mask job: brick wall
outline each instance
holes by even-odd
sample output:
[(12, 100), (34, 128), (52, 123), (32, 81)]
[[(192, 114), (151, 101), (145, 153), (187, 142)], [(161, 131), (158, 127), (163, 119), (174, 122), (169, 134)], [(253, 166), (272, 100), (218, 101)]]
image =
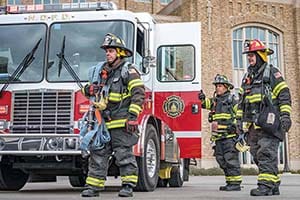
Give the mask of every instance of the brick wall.
[[(299, 75), (300, 69), (299, 65), (300, 55), (300, 8), (294, 1), (278, 0), (225, 0), (221, 1), (217, 0), (213, 0), (209, 1), (205, 0), (185, 0), (181, 7), (181, 15), (184, 21), (201, 21), (202, 25), (202, 80), (203, 88), (207, 94), (213, 94), (214, 88), (211, 83), (216, 73), (225, 73), (232, 81), (232, 65), (231, 34), (233, 29), (238, 26), (250, 23), (260, 24), (269, 26), (282, 34), (283, 60), (283, 72), (292, 94), (292, 103), (293, 109), (292, 118), (293, 124), (290, 132), (288, 136), (289, 148), (289, 157), (292, 169), (300, 169), (300, 134), (299, 125), (300, 97), (297, 90), (299, 87)], [(209, 126), (205, 119), (208, 113), (204, 110), (203, 147), (203, 161), (209, 166), (213, 164), (213, 159), (209, 139)], [(209, 6), (208, 2), (212, 3)]]

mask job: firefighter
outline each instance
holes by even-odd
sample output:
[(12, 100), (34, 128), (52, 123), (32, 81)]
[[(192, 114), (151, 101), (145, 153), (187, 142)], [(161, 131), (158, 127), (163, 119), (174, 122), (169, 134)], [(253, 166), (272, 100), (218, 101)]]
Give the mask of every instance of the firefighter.
[[(267, 63), (269, 55), (273, 54), (273, 50), (266, 48), (262, 42), (256, 39), (245, 41), (243, 54), (247, 54), (249, 65), (242, 81), (240, 92), (240, 101), (237, 114), (239, 132), (248, 131), (248, 142), (250, 146), (250, 151), (259, 170), (258, 178), (257, 181), (258, 187), (250, 191), (250, 196), (280, 195), (279, 191), (280, 179), (278, 175), (278, 150), (279, 142), (283, 140), (284, 134), (291, 128), (291, 120), (290, 116), (291, 112), (291, 98), (289, 89), (281, 73), (278, 69)], [(262, 124), (259, 127), (257, 118), (264, 117), (271, 122), (278, 117), (278, 128), (275, 130), (263, 128)], [(263, 100), (269, 92), (271, 105), (278, 111), (274, 116), (270, 115), (262, 110)], [(269, 90), (265, 89), (269, 86)]]
[(240, 170), (239, 151), (235, 148), (236, 136), (237, 138), (236, 129), (236, 124), (235, 115), (237, 108), (237, 101), (234, 97), (229, 91), (234, 88), (226, 76), (217, 74), (213, 82), (215, 86), (215, 90), (214, 97), (210, 98), (206, 98), (206, 97), (202, 90), (201, 90), (199, 94), (199, 98), (202, 103), (202, 108), (210, 110), (208, 120), (211, 124), (211, 129), (212, 133), (211, 140), (213, 144), (214, 154), (218, 163), (223, 170), (225, 175), (226, 185), (224, 186), (220, 186), (219, 190), (224, 191), (240, 191), (241, 189), (240, 185), (242, 181)]
[[(86, 181), (87, 187), (81, 194), (82, 197), (90, 197), (99, 196), (99, 191), (103, 190), (107, 174), (109, 160), (113, 157), (119, 169), (122, 183), (122, 187), (119, 193), (119, 197), (129, 197), (133, 196), (133, 189), (136, 185), (138, 180), (138, 168), (137, 163), (132, 151), (132, 146), (138, 142), (138, 123), (137, 118), (142, 110), (142, 106), (144, 101), (145, 93), (144, 85), (136, 68), (130, 63), (125, 61), (125, 57), (132, 57), (132, 51), (128, 49), (122, 39), (113, 34), (108, 33), (105, 37), (101, 47), (106, 53), (106, 61), (102, 66), (101, 72), (97, 74), (101, 83), (96, 82), (85, 85), (82, 91), (85, 96), (89, 97), (97, 94), (103, 88), (108, 88), (107, 103), (104, 110), (102, 109), (102, 115), (105, 119), (105, 123), (110, 133), (111, 141), (105, 144), (103, 149), (90, 152), (89, 163), (89, 169)], [(93, 68), (93, 72), (97, 68)], [(105, 94), (102, 95), (103, 99)]]

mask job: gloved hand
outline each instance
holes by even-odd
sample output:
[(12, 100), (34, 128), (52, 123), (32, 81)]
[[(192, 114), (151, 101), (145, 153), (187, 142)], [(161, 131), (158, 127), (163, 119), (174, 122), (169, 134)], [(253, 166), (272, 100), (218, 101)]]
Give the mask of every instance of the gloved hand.
[(137, 133), (138, 131), (138, 121), (136, 120), (132, 121), (134, 120), (130, 120), (129, 122), (129, 119), (126, 123), (126, 131), (130, 133)]
[(99, 85), (95, 84), (86, 84), (83, 89), (84, 90), (84, 94), (90, 96), (96, 96), (94, 95), (98, 93), (100, 89)]
[(200, 90), (199, 94), (198, 95), (199, 100), (204, 101), (206, 97), (206, 96), (203, 91), (204, 90)]
[(288, 132), (291, 127), (292, 124), (291, 119), (289, 115), (285, 114), (286, 115), (282, 115), (280, 121), (281, 119), (281, 125), (282, 129), (284, 132)]
[(138, 131), (138, 124), (137, 117), (134, 115), (130, 113), (126, 122), (126, 131), (130, 133), (137, 133)]

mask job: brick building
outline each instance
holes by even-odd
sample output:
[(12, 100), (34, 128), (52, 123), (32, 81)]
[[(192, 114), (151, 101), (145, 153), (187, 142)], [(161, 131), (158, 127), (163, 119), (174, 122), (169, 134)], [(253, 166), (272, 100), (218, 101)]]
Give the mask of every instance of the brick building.
[[(293, 125), (287, 137), (287, 147), (289, 163), (290, 168), (294, 170), (300, 169), (300, 129), (297, 128), (300, 126), (300, 97), (297, 90), (299, 86), (300, 62), (300, 0), (172, 0), (114, 0), (113, 2), (117, 4), (119, 9), (126, 9), (136, 12), (143, 11), (153, 13), (158, 22), (186, 21), (200, 21), (202, 24), (202, 36), (201, 40), (202, 48), (202, 85), (207, 94), (212, 94), (214, 89), (212, 81), (216, 73), (224, 73), (231, 79), (237, 89), (240, 84), (242, 76), (246, 69), (246, 57), (241, 55), (243, 43), (245, 39), (257, 38), (265, 42), (265, 44), (276, 51), (270, 58), (270, 62), (275, 66), (281, 69), (290, 88), (292, 96), (292, 108), (293, 106), (292, 119)], [(211, 151), (209, 127), (207, 120), (207, 111), (203, 111), (203, 128), (202, 132), (203, 146), (202, 153), (203, 157), (199, 162), (199, 166), (206, 168), (217, 165)], [(6, 4), (19, 4), (58, 3), (60, 0), (7, 0)], [(241, 155), (241, 162), (247, 166), (253, 166), (249, 153)], [(283, 168), (283, 143), (280, 148), (280, 167)], [(65, 0), (62, 2), (82, 2), (82, 0)]]
[[(300, 169), (300, 135), (299, 126), (300, 116), (298, 112), (300, 108), (298, 91), (299, 83), (298, 81), (300, 69), (300, 0), (187, 0), (183, 1), (179, 0), (175, 0), (157, 14), (181, 16), (182, 21), (200, 21), (202, 24), (202, 81), (203, 89), (208, 93), (214, 90), (213, 85), (211, 84), (216, 72), (225, 73), (233, 82), (236, 88), (240, 86), (241, 79), (246, 69), (246, 57), (241, 55), (242, 47), (242, 42), (247, 38), (258, 38), (263, 41), (270, 47), (275, 50), (275, 54), (270, 58), (270, 62), (275, 66), (281, 69), (291, 90), (293, 111), (292, 116), (293, 125), (288, 135), (288, 157), (291, 169)], [(200, 163), (201, 167), (215, 166), (213, 159), (209, 139), (209, 127), (205, 119), (202, 137), (203, 137), (203, 158)], [(242, 155), (242, 163), (251, 164), (250, 155)], [(283, 144), (280, 150), (280, 162), (282, 168), (283, 158)], [(207, 112), (203, 111), (204, 120), (207, 116)]]

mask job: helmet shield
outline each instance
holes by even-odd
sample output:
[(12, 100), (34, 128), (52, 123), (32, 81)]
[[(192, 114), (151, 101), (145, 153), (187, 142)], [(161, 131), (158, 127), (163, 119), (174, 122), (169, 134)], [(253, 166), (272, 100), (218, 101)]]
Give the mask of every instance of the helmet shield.
[(104, 38), (103, 42), (101, 46), (102, 49), (111, 48), (119, 49), (117, 50), (119, 55), (120, 54), (123, 57), (131, 57), (132, 55), (132, 51), (127, 48), (124, 41), (120, 38), (111, 33), (108, 33)]
[(268, 55), (270, 55), (274, 53), (274, 51), (272, 49), (268, 48), (264, 47), (266, 46), (259, 40), (256, 39), (252, 40), (245, 40), (244, 45), (244, 51), (241, 53), (246, 54), (248, 53), (260, 51), (266, 53)]

